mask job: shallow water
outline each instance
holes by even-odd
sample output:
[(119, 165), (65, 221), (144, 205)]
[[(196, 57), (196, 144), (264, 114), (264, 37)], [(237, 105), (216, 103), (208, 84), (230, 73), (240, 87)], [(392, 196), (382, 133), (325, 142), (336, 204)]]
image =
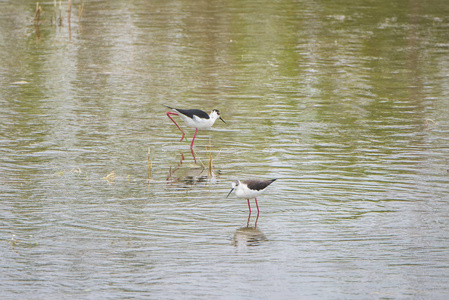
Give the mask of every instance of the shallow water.
[[(33, 25), (36, 3), (31, 1), (4, 1), (0, 3), (0, 104), (0, 180), (2, 193), (0, 199), (0, 289), (4, 299), (116, 298), (289, 299), (305, 298), (346, 299), (411, 298), (444, 299), (449, 296), (449, 211), (448, 207), (449, 111), (448, 48), (449, 6), (445, 1), (417, 2), (304, 2), (150, 1), (86, 1), (79, 21), (80, 3), (74, 0), (70, 28), (66, 17), (56, 26), (59, 12), (51, 2), (43, 2), (39, 28)], [(195, 167), (187, 141), (180, 142), (181, 133), (166, 116), (164, 104), (182, 108), (219, 109), (226, 124), (218, 120), (211, 131), (200, 131), (194, 144), (198, 163)], [(280, 178), (258, 199), (261, 212), (256, 224), (254, 212), (249, 221), (246, 200), (226, 197), (233, 179), (258, 178)], [(213, 173), (198, 166), (208, 165), (212, 156)], [(194, 130), (186, 129), (189, 143)]]

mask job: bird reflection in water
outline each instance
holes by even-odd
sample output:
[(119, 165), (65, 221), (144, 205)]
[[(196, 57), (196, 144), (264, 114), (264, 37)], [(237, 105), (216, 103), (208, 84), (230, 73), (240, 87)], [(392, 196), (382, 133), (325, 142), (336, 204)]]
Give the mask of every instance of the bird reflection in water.
[(247, 227), (242, 227), (236, 230), (236, 231), (233, 238), (233, 245), (236, 247), (252, 246), (256, 246), (260, 245), (263, 241), (267, 241), (267, 239), (263, 233), (255, 226), (254, 227), (250, 226), (245, 226)]
[[(249, 227), (249, 225), (251, 217), (251, 211), (250, 211), (248, 216), (247, 223), (247, 227)], [(257, 228), (257, 224), (259, 217), (259, 213), (258, 213), (255, 220), (254, 228)]]
[(174, 167), (170, 167), (169, 171), (169, 175), (167, 176), (166, 180), (173, 183), (181, 183), (187, 186), (195, 185), (205, 183), (213, 183), (217, 180), (217, 176), (213, 169), (213, 165), (211, 164), (207, 167), (203, 165), (201, 166), (196, 165), (190, 166), (183, 164), (185, 159), (183, 154), (181, 152), (181, 158), (178, 164)]

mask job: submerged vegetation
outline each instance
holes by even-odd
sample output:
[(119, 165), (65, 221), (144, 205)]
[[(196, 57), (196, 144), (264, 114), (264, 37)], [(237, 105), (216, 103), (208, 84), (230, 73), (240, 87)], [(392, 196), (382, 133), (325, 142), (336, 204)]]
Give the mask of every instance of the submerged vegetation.
[[(214, 171), (215, 167), (214, 161), (219, 157), (220, 152), (213, 158), (211, 141), (209, 139), (209, 145), (205, 146), (206, 152), (207, 162), (205, 165), (199, 157), (197, 157), (200, 164), (186, 163), (186, 158), (184, 154), (180, 153), (180, 157), (175, 166), (170, 165), (168, 168), (168, 174), (164, 182), (179, 183), (183, 183), (188, 185), (192, 185), (200, 183), (211, 183), (217, 176), (216, 172)], [(125, 178), (127, 182), (139, 182), (146, 181), (149, 185), (153, 180), (153, 158), (151, 147), (148, 147), (146, 178), (140, 178), (137, 176), (130, 174), (117, 175), (115, 170), (100, 178), (110, 184), (114, 184)], [(89, 176), (78, 167), (66, 172), (63, 170), (55, 171), (54, 176), (74, 175), (85, 180), (95, 180), (95, 176)], [(165, 168), (161, 168), (163, 171)]]
[[(36, 10), (34, 19), (34, 23), (36, 38), (36, 43), (39, 44), (41, 39), (40, 28), (41, 23), (49, 23), (54, 26), (63, 27), (65, 23), (64, 23), (66, 17), (66, 25), (68, 29), (68, 37), (69, 41), (71, 40), (72, 16), (72, 0), (68, 0), (64, 5), (62, 0), (54, 0), (53, 2), (52, 9), (50, 3), (45, 3), (49, 8), (52, 12), (49, 19), (41, 18), (46, 15), (45, 11), (42, 7), (38, 1), (36, 4)], [(78, 28), (81, 29), (81, 19), (83, 14), (84, 8), (84, 2), (80, 2), (82, 3), (78, 6)], [(63, 13), (66, 10), (67, 14), (65, 18)]]
[(205, 146), (207, 161), (207, 165), (203, 163), (200, 157), (193, 153), (200, 164), (188, 165), (184, 165), (185, 158), (184, 154), (180, 154), (181, 159), (180, 160), (175, 167), (169, 166), (169, 173), (166, 179), (167, 181), (176, 182), (183, 182), (187, 184), (194, 184), (204, 182), (210, 182), (217, 176), (214, 171), (214, 161), (219, 157), (220, 151), (214, 159), (212, 155), (212, 150), (211, 139), (209, 139), (209, 146)]

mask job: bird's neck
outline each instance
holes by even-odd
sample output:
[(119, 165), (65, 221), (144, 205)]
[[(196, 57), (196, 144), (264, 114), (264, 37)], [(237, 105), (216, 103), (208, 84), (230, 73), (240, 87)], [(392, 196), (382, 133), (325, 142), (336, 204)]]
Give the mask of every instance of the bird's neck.
[(210, 124), (213, 125), (218, 118), (219, 117), (215, 114), (211, 114), (209, 117)]

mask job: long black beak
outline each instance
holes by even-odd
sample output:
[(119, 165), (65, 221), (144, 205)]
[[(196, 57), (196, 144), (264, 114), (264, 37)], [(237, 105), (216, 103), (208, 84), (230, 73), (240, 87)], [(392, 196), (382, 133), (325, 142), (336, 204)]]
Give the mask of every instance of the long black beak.
[(220, 120), (222, 120), (226, 125), (226, 122), (220, 117), (219, 116)]
[(230, 194), (231, 194), (234, 189), (233, 187), (228, 194), (226, 198), (228, 198)]

